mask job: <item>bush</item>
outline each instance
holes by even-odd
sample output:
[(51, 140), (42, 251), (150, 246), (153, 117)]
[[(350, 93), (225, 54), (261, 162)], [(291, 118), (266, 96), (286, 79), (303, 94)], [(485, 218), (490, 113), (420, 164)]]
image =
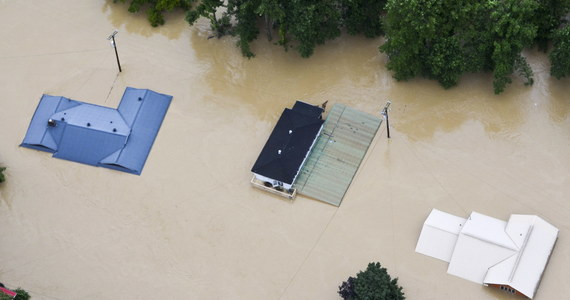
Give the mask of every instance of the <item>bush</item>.
[(398, 278), (392, 279), (391, 278), (386, 269), (381, 267), (380, 263), (376, 262), (377, 263), (369, 263), (367, 269), (358, 273), (355, 278), (350, 276), (347, 281), (343, 282), (339, 288), (338, 294), (345, 300), (404, 300), (405, 298), (402, 288), (397, 284)]
[(18, 294), (13, 298), (9, 296), (4, 294), (0, 294), (0, 300), (29, 300), (31, 297), (26, 291), (20, 288), (14, 290), (12, 290)]
[(13, 298), (15, 299), (13, 300), (27, 300), (31, 298), (31, 296), (24, 290), (20, 288), (17, 288), (17, 289), (13, 291), (17, 293), (17, 296)]

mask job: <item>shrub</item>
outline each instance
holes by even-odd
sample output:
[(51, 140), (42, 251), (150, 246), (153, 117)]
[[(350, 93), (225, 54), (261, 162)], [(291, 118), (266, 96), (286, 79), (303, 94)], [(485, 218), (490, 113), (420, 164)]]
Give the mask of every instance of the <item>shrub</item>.
[(31, 297), (26, 291), (20, 288), (14, 290), (12, 290), (18, 294), (13, 298), (10, 296), (4, 294), (0, 294), (0, 300), (29, 300)]
[(17, 294), (14, 298), (14, 300), (27, 300), (31, 298), (31, 296), (24, 290), (20, 288), (18, 288), (13, 291), (17, 293)]
[(5, 181), (5, 177), (3, 173), (3, 171), (7, 168), (3, 167), (0, 167), (0, 183), (1, 183)]

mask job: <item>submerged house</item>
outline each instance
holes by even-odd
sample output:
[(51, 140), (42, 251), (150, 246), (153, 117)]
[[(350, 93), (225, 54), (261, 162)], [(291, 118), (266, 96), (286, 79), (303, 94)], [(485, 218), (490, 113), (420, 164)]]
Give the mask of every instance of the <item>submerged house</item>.
[(43, 95), (31, 121), (25, 137), (20, 146), (53, 153), (54, 157), (91, 165), (98, 166), (140, 175), (149, 153), (171, 102), (173, 96), (158, 93), (150, 90), (127, 87), (117, 109), (82, 102), (59, 96)]
[(535, 295), (556, 242), (558, 234), (558, 229), (536, 215), (512, 215), (507, 222), (474, 212), (466, 219), (433, 209), (424, 224), (415, 251), (447, 262), (449, 262), (447, 273), (487, 286), (496, 287), (509, 293), (521, 295), (531, 299)]
[(251, 170), (254, 175), (254, 179), (262, 183), (269, 188), (273, 188), (277, 190), (286, 191), (290, 190), (301, 168), (322, 128), (323, 122), (322, 118), (323, 108), (305, 103), (297, 100), (292, 109), (286, 108), (283, 112), (256, 161)]

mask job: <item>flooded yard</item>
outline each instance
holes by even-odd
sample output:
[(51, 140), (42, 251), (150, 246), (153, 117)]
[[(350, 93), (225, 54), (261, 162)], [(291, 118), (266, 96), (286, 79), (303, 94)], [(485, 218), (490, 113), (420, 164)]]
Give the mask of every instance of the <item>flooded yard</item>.
[[(0, 79), (2, 132), (0, 136), (0, 166), (6, 166), (6, 182), (0, 185), (0, 281), (10, 288), (23, 287), (36, 299), (338, 299), (337, 292), (340, 283), (365, 268), (368, 262), (379, 261), (403, 287), (407, 299), (516, 299), (505, 293), (446, 274), (447, 263), (413, 252), (423, 223), (433, 207), (463, 217), (474, 211), (506, 221), (511, 214), (536, 214), (560, 229), (559, 238), (535, 299), (561, 299), (570, 292), (567, 271), (570, 267), (570, 175), (570, 81), (550, 78), (548, 56), (538, 51), (525, 52), (535, 73), (535, 85), (526, 88), (518, 78), (499, 96), (493, 94), (491, 76), (482, 73), (464, 76), (457, 87), (445, 91), (435, 82), (420, 79), (397, 83), (385, 67), (387, 57), (377, 51), (383, 39), (345, 36), (317, 48), (314, 56), (306, 60), (261, 38), (252, 44), (255, 59), (244, 59), (231, 37), (209, 39), (210, 25), (202, 20), (190, 28), (180, 13), (168, 13), (166, 26), (151, 28), (143, 14), (131, 15), (123, 5), (101, 0), (64, 1), (0, 0)], [(339, 208), (299, 195), (293, 202), (250, 187), (251, 168), (283, 109), (299, 99), (313, 104), (342, 103), (376, 116), (388, 99), (392, 101), (390, 116), (391, 137), (388, 141), (383, 123)], [(116, 108), (126, 86), (149, 89), (174, 96), (141, 176), (55, 159), (46, 153), (19, 147), (42, 93)], [(117, 28), (116, 41), (123, 71), (119, 74), (113, 49), (106, 38)]]

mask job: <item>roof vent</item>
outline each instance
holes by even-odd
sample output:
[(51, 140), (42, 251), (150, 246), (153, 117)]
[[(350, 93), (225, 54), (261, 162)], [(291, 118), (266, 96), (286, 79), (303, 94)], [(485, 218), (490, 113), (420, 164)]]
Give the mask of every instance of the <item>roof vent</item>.
[(278, 150), (278, 154), (281, 155), (282, 151), (280, 150)]
[(57, 126), (56, 125), (56, 121), (50, 118), (47, 122), (48, 126), (53, 127)]
[(138, 101), (142, 101), (142, 97), (138, 97)]
[(87, 123), (87, 127), (90, 127), (91, 125), (91, 123)]
[(115, 128), (113, 128), (113, 132), (116, 132), (118, 130)]
[(289, 130), (289, 134), (292, 134), (293, 131), (291, 130)]

